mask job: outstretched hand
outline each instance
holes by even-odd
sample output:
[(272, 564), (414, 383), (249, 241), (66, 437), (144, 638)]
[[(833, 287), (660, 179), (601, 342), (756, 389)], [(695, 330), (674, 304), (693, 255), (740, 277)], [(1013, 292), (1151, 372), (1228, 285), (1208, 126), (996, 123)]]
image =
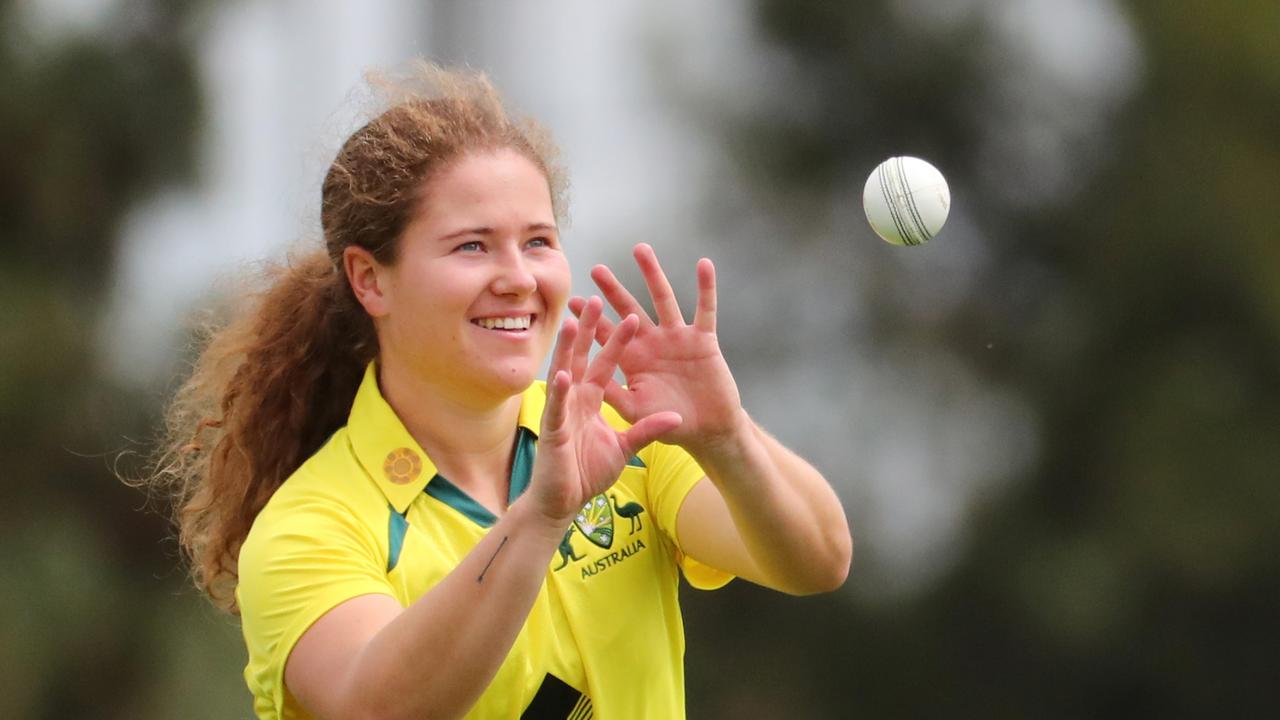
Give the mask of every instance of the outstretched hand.
[[(692, 325), (686, 323), (670, 284), (651, 246), (641, 243), (633, 251), (658, 316), (656, 324), (606, 265), (593, 267), (592, 278), (623, 321), (615, 326), (606, 319), (593, 320), (595, 339), (605, 346), (625, 331), (628, 342), (618, 348), (617, 364), (626, 379), (626, 387), (609, 380), (603, 398), (616, 408), (629, 423), (662, 411), (675, 411), (684, 421), (666, 432), (662, 439), (694, 450), (730, 436), (744, 420), (739, 391), (721, 351), (716, 334), (716, 284), (714, 264), (705, 257), (696, 266), (698, 298)], [(592, 301), (574, 297), (569, 303), (570, 310), (585, 322), (592, 312)], [(639, 319), (634, 334), (627, 328), (632, 317)]]
[(631, 427), (620, 433), (607, 423), (600, 411), (613, 374), (639, 326), (638, 317), (626, 317), (611, 331), (601, 350), (593, 360), (588, 357), (601, 320), (603, 301), (594, 297), (581, 304), (578, 321), (567, 317), (561, 328), (552, 357), (545, 405), (530, 491), (539, 508), (547, 517), (567, 522), (589, 499), (604, 491), (616, 480), (625, 464), (637, 451), (681, 424), (681, 415), (668, 409), (628, 417)]

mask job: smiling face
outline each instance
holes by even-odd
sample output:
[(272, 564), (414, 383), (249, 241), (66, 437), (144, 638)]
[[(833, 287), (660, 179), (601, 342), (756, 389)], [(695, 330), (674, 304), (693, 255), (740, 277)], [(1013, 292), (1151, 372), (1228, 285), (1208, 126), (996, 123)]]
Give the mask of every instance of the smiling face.
[(503, 149), (466, 154), (431, 177), (399, 242), (396, 263), (378, 269), (384, 297), (380, 311), (374, 313), (383, 363), (394, 363), (422, 382), (466, 402), (502, 399), (523, 391), (537, 376), (554, 339), (570, 288), (570, 269), (561, 248), (547, 179), (536, 165), (514, 150)]

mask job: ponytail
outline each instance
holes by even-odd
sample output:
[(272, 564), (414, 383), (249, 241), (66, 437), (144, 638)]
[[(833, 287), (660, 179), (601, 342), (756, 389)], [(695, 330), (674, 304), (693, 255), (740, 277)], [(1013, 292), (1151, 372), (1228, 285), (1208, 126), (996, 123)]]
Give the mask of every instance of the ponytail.
[(482, 74), (449, 71), (420, 62), (403, 82), (385, 87), (394, 103), (349, 137), (326, 173), (321, 190), (321, 221), (326, 249), (268, 269), (265, 286), (225, 326), (212, 332), (189, 380), (182, 386), (166, 413), (164, 438), (148, 477), (136, 483), (172, 497), (180, 545), (189, 557), (193, 579), (220, 606), (234, 612), (238, 552), (256, 516), (275, 490), (345, 422), (365, 368), (378, 352), (373, 323), (355, 298), (339, 265), (346, 247), (361, 246), (386, 266), (395, 264), (399, 239), (432, 175), (466, 152), (507, 148), (523, 154), (545, 174), (558, 218), (566, 185), (549, 136), (532, 122), (513, 120), (503, 107), (496, 90)]
[(325, 252), (319, 251), (267, 269), (267, 289), (257, 294), (219, 330), (213, 331), (188, 381), (182, 386), (167, 412), (165, 439), (146, 485), (166, 491), (174, 499), (180, 546), (190, 558), (192, 578), (220, 607), (234, 612), (238, 551), (252, 523), (273, 492), (345, 422), (366, 365), (376, 354), (377, 345), (372, 322), (355, 300), (346, 280)]

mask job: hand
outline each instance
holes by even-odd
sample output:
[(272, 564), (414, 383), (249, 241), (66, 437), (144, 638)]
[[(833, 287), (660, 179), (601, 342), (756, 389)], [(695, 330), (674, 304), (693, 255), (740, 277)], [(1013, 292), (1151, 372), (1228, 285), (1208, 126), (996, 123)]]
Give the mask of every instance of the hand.
[(635, 336), (639, 323), (638, 317), (627, 316), (612, 331), (595, 359), (587, 362), (603, 309), (603, 301), (594, 297), (584, 302), (580, 314), (581, 329), (573, 318), (566, 319), (560, 331), (552, 357), (545, 405), (529, 493), (540, 511), (562, 527), (591, 498), (607, 490), (616, 480), (628, 459), (659, 436), (679, 426), (682, 416), (672, 411), (645, 413), (624, 432), (615, 431), (600, 414), (601, 405), (619, 359)]
[[(619, 317), (639, 319), (635, 337), (623, 347), (618, 363), (626, 379), (626, 388), (612, 381), (606, 386), (605, 399), (629, 421), (661, 411), (676, 411), (684, 420), (661, 439), (680, 445), (694, 453), (728, 438), (745, 426), (739, 391), (721, 351), (716, 334), (716, 286), (714, 264), (703, 257), (696, 266), (698, 299), (692, 326), (685, 323), (673, 291), (650, 245), (637, 244), (634, 255), (654, 304), (658, 321), (656, 325), (637, 301), (606, 266), (599, 265), (592, 269), (592, 277)], [(595, 338), (604, 345), (620, 332), (625, 321), (615, 327), (605, 318), (595, 323)], [(586, 319), (590, 302), (575, 297), (568, 302), (572, 313)]]

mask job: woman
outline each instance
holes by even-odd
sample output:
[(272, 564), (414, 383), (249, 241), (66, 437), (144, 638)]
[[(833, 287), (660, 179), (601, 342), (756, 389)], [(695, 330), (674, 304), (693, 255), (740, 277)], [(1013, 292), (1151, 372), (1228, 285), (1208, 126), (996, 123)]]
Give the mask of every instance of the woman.
[[(677, 598), (679, 572), (695, 587), (716, 588), (736, 576), (795, 595), (832, 590), (844, 583), (852, 547), (843, 511), (824, 478), (749, 420), (717, 342), (715, 269), (706, 258), (697, 264), (698, 300), (692, 324), (686, 323), (651, 247), (634, 252), (657, 313), (652, 319), (606, 267), (595, 267), (593, 278), (621, 321), (606, 320), (601, 298), (569, 299), (569, 272), (557, 226), (563, 186), (550, 145), (535, 127), (511, 119), (485, 78), (424, 68), (435, 88), (431, 96), (406, 94), (348, 139), (327, 173), (321, 193), (325, 251), (293, 261), (252, 306), (215, 335), (169, 413), (171, 445), (155, 481), (178, 484), (180, 534), (199, 586), (241, 617), (250, 658), (245, 673), (260, 718), (586, 717), (683, 718), (683, 635)], [(545, 384), (536, 379), (549, 350), (551, 371)]]

